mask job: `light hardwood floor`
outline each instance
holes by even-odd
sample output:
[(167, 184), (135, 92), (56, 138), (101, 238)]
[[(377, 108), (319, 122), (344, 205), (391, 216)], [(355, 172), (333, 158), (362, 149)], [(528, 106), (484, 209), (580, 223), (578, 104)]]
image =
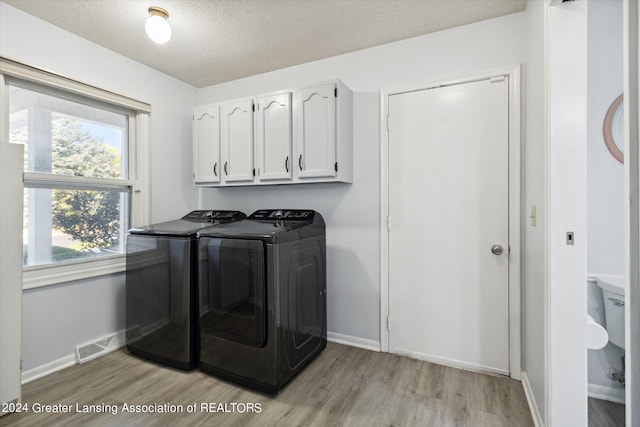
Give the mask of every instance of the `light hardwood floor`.
[[(77, 365), (23, 386), (23, 400), (33, 408), (33, 403), (73, 405), (73, 414), (57, 414), (15, 413), (0, 417), (0, 425), (13, 426), (255, 426), (505, 426), (533, 426), (521, 383), (507, 378), (481, 374), (442, 366), (386, 353), (378, 353), (329, 342), (326, 349), (279, 394), (274, 396), (258, 393), (217, 379), (197, 370), (187, 373), (147, 362), (120, 350), (83, 365)], [(129, 405), (164, 404), (182, 405), (184, 413), (163, 414), (122, 413), (121, 408), (124, 403)], [(260, 403), (261, 412), (201, 412), (202, 403), (227, 403), (230, 410), (232, 403)], [(118, 414), (75, 413), (75, 405), (117, 405)], [(198, 404), (197, 412), (186, 413), (189, 404)]]
[(598, 399), (590, 398), (588, 400), (588, 423), (589, 427), (621, 427), (625, 426), (625, 405)]

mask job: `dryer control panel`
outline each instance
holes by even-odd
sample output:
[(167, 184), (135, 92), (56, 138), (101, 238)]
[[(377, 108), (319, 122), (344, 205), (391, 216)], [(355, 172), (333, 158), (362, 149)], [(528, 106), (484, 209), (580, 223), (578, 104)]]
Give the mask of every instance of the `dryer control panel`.
[(312, 222), (315, 214), (314, 210), (298, 210), (276, 209), (272, 210), (259, 210), (250, 215), (249, 219), (262, 220), (270, 220), (305, 221)]

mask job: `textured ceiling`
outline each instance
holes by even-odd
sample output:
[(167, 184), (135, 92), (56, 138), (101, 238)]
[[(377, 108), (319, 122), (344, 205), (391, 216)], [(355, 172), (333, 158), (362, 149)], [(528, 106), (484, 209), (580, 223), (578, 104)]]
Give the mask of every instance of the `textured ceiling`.
[[(6, 3), (112, 50), (198, 87), (203, 87), (425, 34), (525, 10), (526, 0), (1, 0)], [(169, 11), (173, 38), (166, 45), (156, 45), (145, 36), (144, 28), (149, 6), (159, 6)]]

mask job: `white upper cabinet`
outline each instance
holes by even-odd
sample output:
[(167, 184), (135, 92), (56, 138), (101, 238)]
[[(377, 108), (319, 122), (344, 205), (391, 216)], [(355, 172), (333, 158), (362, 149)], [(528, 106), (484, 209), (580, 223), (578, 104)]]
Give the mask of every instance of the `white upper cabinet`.
[(296, 162), (294, 170), (294, 180), (301, 182), (352, 182), (353, 168), (353, 119), (353, 95), (351, 90), (339, 81), (335, 81), (300, 89), (297, 93), (296, 112), (296, 140), (294, 144)]
[(256, 158), (258, 179), (262, 182), (273, 180), (289, 180), (292, 176), (292, 125), (291, 102), (292, 96), (291, 92), (258, 97), (256, 108)]
[(339, 79), (307, 87), (283, 90), (253, 97), (225, 102), (215, 106), (203, 106), (194, 109), (194, 184), (198, 186), (233, 186), (327, 182), (338, 182), (351, 183), (353, 175), (353, 94)]
[(336, 109), (335, 84), (326, 84), (299, 90), (298, 95), (298, 104), (299, 110), (298, 114), (297, 165), (297, 176), (301, 178), (314, 178), (333, 177), (337, 174), (335, 169), (336, 155)]
[(254, 179), (254, 129), (253, 98), (226, 103), (221, 105), (221, 132), (223, 181), (229, 183), (236, 182), (251, 183)]
[(205, 106), (193, 108), (193, 156), (194, 172), (193, 176), (195, 184), (220, 183), (220, 146), (219, 109), (217, 105)]

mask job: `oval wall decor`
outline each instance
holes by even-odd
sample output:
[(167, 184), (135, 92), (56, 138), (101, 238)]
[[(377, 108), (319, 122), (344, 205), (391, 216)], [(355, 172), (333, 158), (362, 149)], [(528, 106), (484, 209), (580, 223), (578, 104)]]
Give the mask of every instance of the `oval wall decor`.
[(624, 147), (623, 130), (623, 95), (621, 94), (611, 104), (606, 113), (603, 125), (603, 134), (606, 147), (613, 156), (615, 158), (622, 163), (624, 163), (624, 156), (623, 151)]

